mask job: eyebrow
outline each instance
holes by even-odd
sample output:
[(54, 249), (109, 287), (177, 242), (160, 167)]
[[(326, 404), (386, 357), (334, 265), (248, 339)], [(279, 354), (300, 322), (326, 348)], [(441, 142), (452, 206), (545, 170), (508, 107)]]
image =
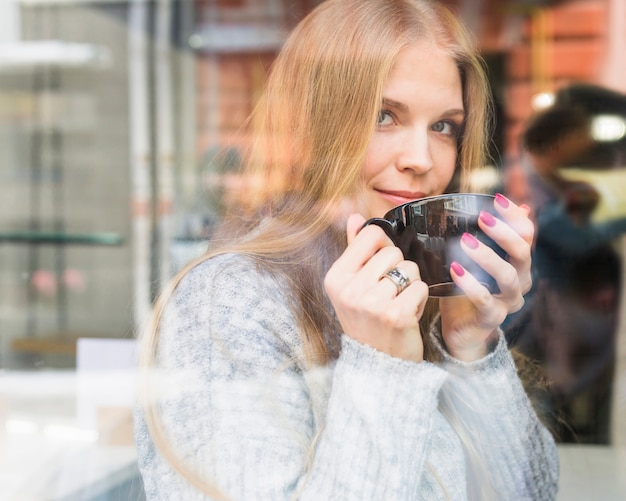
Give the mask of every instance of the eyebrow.
[[(406, 104), (387, 98), (383, 97), (382, 101), (384, 106), (397, 109), (402, 112), (408, 112), (409, 108)], [(443, 115), (445, 117), (462, 116), (464, 119), (465, 115), (465, 109), (460, 109), (455, 108), (446, 111)]]
[(382, 101), (383, 105), (388, 107), (397, 109), (403, 112), (408, 112), (409, 110), (408, 106), (403, 103), (387, 98), (383, 97)]
[(445, 117), (461, 116), (464, 119), (466, 114), (464, 109), (451, 109), (446, 111), (443, 115)]

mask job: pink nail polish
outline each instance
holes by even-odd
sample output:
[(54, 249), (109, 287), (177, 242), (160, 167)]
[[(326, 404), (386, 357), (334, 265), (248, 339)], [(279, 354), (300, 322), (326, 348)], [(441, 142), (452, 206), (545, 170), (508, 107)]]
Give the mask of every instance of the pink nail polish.
[(481, 211), (480, 216), (479, 215), (481, 221), (488, 226), (491, 227), (495, 226), (496, 222), (496, 219), (490, 213), (483, 211)]
[(463, 243), (472, 249), (477, 249), (479, 245), (478, 241), (475, 237), (468, 233), (464, 233), (461, 239)]
[(456, 262), (452, 262), (450, 266), (450, 267), (455, 274), (456, 275), (460, 277), (464, 275), (465, 271), (463, 267), (458, 263)]
[(501, 194), (497, 193), (495, 196), (495, 202), (503, 208), (508, 208), (509, 206), (509, 200)]

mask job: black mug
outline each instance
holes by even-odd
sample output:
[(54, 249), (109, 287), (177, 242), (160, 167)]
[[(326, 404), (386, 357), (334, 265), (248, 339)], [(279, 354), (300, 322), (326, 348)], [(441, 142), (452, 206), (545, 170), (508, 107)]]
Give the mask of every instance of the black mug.
[(462, 292), (453, 282), (450, 275), (450, 263), (457, 261), (492, 293), (499, 292), (496, 282), (490, 275), (466, 255), (461, 248), (460, 239), (464, 233), (468, 233), (492, 249), (501, 257), (506, 259), (506, 253), (478, 227), (478, 218), (482, 210), (496, 216), (493, 196), (484, 194), (456, 193), (423, 198), (397, 206), (385, 214), (384, 218), (374, 218), (367, 221), (364, 226), (372, 224), (381, 227), (403, 254), (405, 259), (416, 262), (420, 270), (421, 278), (429, 287), (429, 296), (435, 297), (461, 296)]

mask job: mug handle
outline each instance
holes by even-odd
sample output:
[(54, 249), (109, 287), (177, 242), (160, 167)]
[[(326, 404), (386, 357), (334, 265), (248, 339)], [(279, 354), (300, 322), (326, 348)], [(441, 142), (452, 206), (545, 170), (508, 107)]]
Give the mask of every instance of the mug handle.
[(369, 225), (373, 224), (380, 227), (387, 235), (394, 243), (397, 236), (398, 225), (396, 221), (390, 221), (386, 219), (382, 218), (373, 218), (366, 221), (363, 225), (361, 229)]

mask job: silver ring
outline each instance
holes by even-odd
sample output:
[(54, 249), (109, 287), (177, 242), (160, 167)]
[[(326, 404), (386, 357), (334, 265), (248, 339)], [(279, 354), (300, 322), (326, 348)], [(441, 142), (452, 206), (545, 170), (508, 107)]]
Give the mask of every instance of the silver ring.
[(410, 283), (410, 279), (408, 275), (404, 271), (397, 267), (396, 267), (384, 273), (380, 278), (387, 278), (392, 281), (395, 285), (397, 289), (397, 294), (399, 294), (403, 291), (408, 287)]

